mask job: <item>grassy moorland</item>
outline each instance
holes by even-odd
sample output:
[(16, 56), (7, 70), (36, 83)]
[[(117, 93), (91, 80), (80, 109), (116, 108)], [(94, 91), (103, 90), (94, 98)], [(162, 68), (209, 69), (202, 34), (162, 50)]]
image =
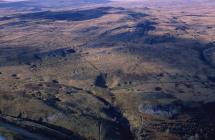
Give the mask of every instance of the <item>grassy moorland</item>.
[(163, 2), (154, 0), (150, 2), (131, 1), (121, 2), (115, 1), (73, 2), (63, 1), (59, 3), (54, 3), (38, 1), (38, 3), (28, 1), (14, 2), (6, 2), (0, 1), (0, 136), (10, 140), (21, 140), (25, 139), (40, 140), (61, 140), (66, 139), (79, 140), (148, 140), (155, 139), (164, 140), (189, 139), (199, 140), (204, 139), (209, 140), (215, 138), (215, 109), (215, 18), (214, 1), (194, 1), (180, 2), (176, 0)]

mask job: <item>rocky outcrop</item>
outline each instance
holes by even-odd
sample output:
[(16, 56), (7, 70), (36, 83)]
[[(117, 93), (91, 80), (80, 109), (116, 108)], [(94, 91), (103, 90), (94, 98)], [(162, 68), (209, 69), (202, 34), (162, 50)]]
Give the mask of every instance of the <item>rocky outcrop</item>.
[(158, 117), (172, 118), (174, 116), (180, 113), (181, 111), (181, 106), (179, 104), (173, 103), (168, 103), (162, 104), (158, 103), (154, 103), (150, 102), (152, 103), (144, 103), (140, 104), (138, 108), (139, 112), (149, 115), (155, 116)]
[(182, 105), (180, 103), (175, 97), (170, 94), (165, 93), (161, 92), (154, 92), (146, 94), (143, 98), (142, 103), (139, 104), (138, 108), (139, 112), (143, 113), (144, 114), (153, 116), (158, 117), (160, 117), (171, 118), (180, 113), (182, 109)]

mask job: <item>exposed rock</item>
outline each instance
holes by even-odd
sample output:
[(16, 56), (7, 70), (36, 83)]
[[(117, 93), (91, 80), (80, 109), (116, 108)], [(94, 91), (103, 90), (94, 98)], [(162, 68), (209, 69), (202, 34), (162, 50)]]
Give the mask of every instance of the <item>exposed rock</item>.
[(172, 118), (173, 117), (181, 112), (182, 106), (178, 100), (173, 96), (170, 94), (165, 93), (161, 92), (154, 92), (144, 95), (142, 102), (138, 107), (139, 112), (149, 115), (155, 116), (158, 117)]
[(155, 116), (158, 117), (172, 118), (173, 117), (181, 112), (181, 106), (177, 104), (173, 103), (162, 104), (156, 103), (149, 103), (147, 104), (143, 103), (141, 104), (140, 104), (138, 108), (139, 112), (149, 115)]

